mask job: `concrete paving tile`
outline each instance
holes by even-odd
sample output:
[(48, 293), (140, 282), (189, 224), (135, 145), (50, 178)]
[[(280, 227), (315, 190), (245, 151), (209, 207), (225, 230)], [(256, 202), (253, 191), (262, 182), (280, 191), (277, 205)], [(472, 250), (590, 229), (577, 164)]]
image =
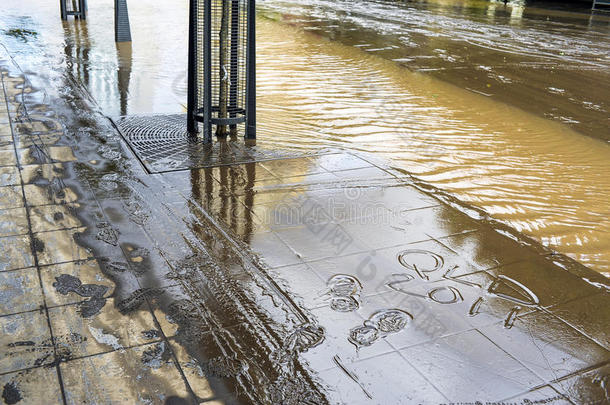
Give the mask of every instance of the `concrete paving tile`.
[(574, 275), (589, 284), (597, 288), (601, 292), (605, 292), (610, 291), (610, 279), (602, 274), (596, 272), (567, 256), (559, 254), (542, 255), (538, 260), (549, 264), (559, 269), (564, 270)]
[(279, 229), (275, 232), (284, 242), (304, 260), (307, 261), (365, 251), (366, 247), (351, 233), (345, 229), (339, 224), (332, 222), (329, 223), (313, 224)]
[(385, 286), (385, 282), (390, 275), (404, 270), (395, 258), (395, 252), (388, 250), (387, 255), (380, 254), (379, 251), (373, 251), (323, 259), (310, 262), (308, 264), (320, 278), (326, 282), (332, 277), (338, 274), (346, 274), (354, 277), (361, 283), (362, 287), (361, 295), (365, 296), (379, 294), (377, 293), (389, 291)]
[(581, 372), (551, 384), (556, 390), (564, 394), (575, 404), (600, 405), (610, 403), (610, 388), (609, 384), (610, 376), (610, 365), (606, 365), (587, 371)]
[(499, 397), (509, 397), (525, 391), (531, 387), (541, 384), (542, 380), (496, 346), (482, 334), (475, 330), (471, 330), (405, 349), (399, 352), (452, 402), (476, 401), (484, 401), (494, 400)]
[(9, 135), (0, 135), (0, 151), (14, 151), (15, 146), (14, 145), (13, 141), (13, 137)]
[(273, 232), (262, 232), (253, 235), (249, 243), (252, 250), (261, 257), (266, 264), (270, 267), (277, 267), (298, 264), (302, 263), (302, 259), (292, 250)]
[(52, 161), (48, 163), (63, 162), (72, 162), (77, 160), (71, 147), (67, 146), (50, 146), (44, 149), (48, 152), (48, 157)]
[[(197, 396), (205, 398), (211, 390), (217, 399), (231, 403), (253, 403), (252, 397), (248, 397), (249, 392), (243, 392), (248, 389), (259, 391), (259, 387), (251, 383), (263, 369), (272, 370), (276, 369), (276, 364), (267, 356), (261, 356), (258, 350), (262, 342), (258, 341), (262, 336), (254, 337), (251, 325), (243, 324), (237, 324), (233, 326), (203, 333), (193, 331), (170, 340), (171, 345), (175, 352), (191, 386)], [(268, 389), (274, 385), (272, 380), (266, 383)], [(274, 350), (269, 345), (265, 349)]]
[[(503, 266), (489, 270), (488, 273), (497, 276), (505, 277), (510, 284), (521, 289), (524, 293), (528, 290), (537, 297), (541, 306), (546, 307), (564, 303), (579, 298), (595, 294), (599, 292), (597, 288), (587, 283), (583, 283), (581, 279), (567, 272), (559, 270), (541, 257), (538, 261), (525, 261)], [(523, 287), (519, 287), (514, 282), (519, 284)]]
[(76, 216), (77, 211), (81, 206), (77, 203), (73, 204), (53, 205), (36, 206), (29, 209), (33, 232), (41, 232), (68, 229), (82, 226), (81, 222)]
[(0, 376), (0, 385), (3, 389), (4, 403), (9, 404), (21, 403), (28, 404), (63, 404), (63, 400), (59, 381), (55, 367), (40, 367), (36, 368)]
[[(357, 239), (361, 244), (366, 246), (368, 250), (381, 249), (393, 246), (423, 241), (431, 239), (422, 228), (404, 226), (393, 222), (393, 217), (380, 216), (362, 219), (357, 221), (345, 222), (340, 224)], [(374, 234), (376, 237), (369, 237)]]
[(395, 177), (389, 173), (375, 166), (360, 168), (356, 169), (344, 170), (336, 170), (331, 173), (343, 180), (351, 181), (352, 180), (395, 180)]
[(55, 358), (53, 346), (46, 317), (42, 311), (30, 312), (0, 317), (0, 358), (0, 373), (6, 373), (36, 366), (45, 365), (53, 362)]
[(314, 197), (310, 197), (307, 193), (298, 193), (293, 190), (289, 191), (285, 190), (280, 192), (257, 194), (254, 201), (257, 202), (265, 203), (265, 208), (269, 211), (260, 216), (265, 220), (265, 224), (270, 228), (276, 230), (304, 225), (318, 225), (332, 221), (332, 213), (328, 210), (329, 206), (323, 205), (325, 201), (320, 201)]
[(31, 119), (34, 117), (30, 117), (26, 122), (16, 123), (14, 125), (15, 131), (20, 134), (28, 134), (45, 132), (54, 131), (61, 129), (61, 125), (58, 121), (50, 119), (46, 117), (42, 120)]
[[(371, 359), (363, 360), (350, 364), (343, 364), (347, 372), (339, 367), (320, 373), (321, 378), (329, 385), (331, 403), (354, 404), (418, 404), (422, 403), (439, 404), (447, 402), (445, 397), (429, 382), (424, 379), (420, 373), (397, 353), (389, 353)], [(344, 359), (339, 355), (339, 361)], [(404, 389), (396, 389), (401, 386)]]
[(0, 151), (0, 167), (6, 166), (10, 166), (11, 167), (16, 165), (17, 163), (15, 152), (12, 150), (4, 150)]
[(135, 346), (158, 340), (157, 334), (147, 334), (156, 329), (152, 314), (146, 309), (131, 312), (125, 315), (120, 312), (116, 307), (117, 302), (112, 298), (108, 298), (99, 312), (94, 314), (86, 313), (89, 307), (82, 304), (74, 304), (49, 309), (49, 315), (54, 334), (60, 335), (76, 334), (82, 338), (70, 346), (70, 358), (76, 358)]
[(558, 379), (582, 369), (594, 366), (604, 361), (610, 360), (610, 353), (606, 350), (582, 334), (552, 315), (540, 311), (518, 317), (510, 328), (505, 327), (503, 323), (496, 324), (485, 327), (479, 329), (482, 333), (547, 382)]
[(2, 255), (0, 255), (0, 271), (3, 271), (30, 267), (34, 265), (34, 258), (32, 254), (30, 238), (28, 235), (20, 235), (18, 236), (9, 236), (0, 238), (0, 251), (2, 251)]
[(377, 356), (383, 354), (395, 351), (384, 339), (379, 339), (373, 344), (369, 346), (363, 346), (358, 349), (348, 340), (351, 329), (362, 326), (366, 318), (358, 312), (337, 312), (328, 307), (321, 307), (311, 311), (320, 326), (325, 329), (324, 337), (324, 341), (320, 344), (307, 350), (306, 352), (300, 354), (300, 358), (307, 362), (314, 369), (320, 371), (331, 369), (337, 366), (333, 360), (333, 356), (338, 355), (342, 358), (344, 364), (348, 365), (357, 361)]
[(174, 276), (175, 272), (158, 250), (148, 240), (138, 240), (138, 244), (124, 243), (120, 245), (129, 263), (130, 270), (136, 277), (140, 285), (144, 288), (156, 288), (174, 285), (177, 283)]
[(26, 269), (0, 272), (0, 315), (6, 315), (38, 309), (42, 307), (44, 303), (37, 270), (33, 268)]
[[(253, 187), (255, 183), (259, 181), (270, 180), (277, 182), (278, 178), (263, 165), (268, 162), (262, 163), (249, 163), (227, 166), (220, 166), (201, 169), (194, 169), (190, 171), (192, 176), (194, 170), (199, 171), (197, 178), (206, 178), (206, 176), (210, 176), (233, 192), (247, 189)], [(273, 166), (275, 164), (269, 163)]]
[(75, 235), (81, 232), (84, 232), (86, 228), (75, 228), (68, 230), (63, 230), (37, 233), (33, 236), (36, 240), (34, 244), (37, 251), (38, 261), (40, 265), (45, 265), (76, 261), (88, 259), (92, 257), (92, 253), (78, 244), (75, 239)]
[(0, 167), (0, 187), (6, 186), (17, 185), (21, 185), (21, 178), (19, 174), (19, 170), (15, 167)]
[(24, 165), (21, 169), (21, 173), (23, 180), (25, 184), (32, 183), (36, 181), (43, 180), (50, 182), (57, 178), (58, 179), (65, 177), (65, 166), (61, 163), (55, 163), (53, 164), (31, 165)]
[(210, 384), (210, 382), (203, 369), (196, 359), (191, 356), (184, 347), (178, 343), (174, 339), (170, 339), (170, 344), (181, 368), (193, 392), (201, 400), (217, 397), (213, 389)]
[(290, 293), (292, 297), (299, 300), (306, 308), (310, 309), (328, 305), (330, 297), (327, 293), (328, 287), (325, 280), (321, 280), (313, 270), (308, 265), (302, 264), (293, 265), (282, 267), (270, 270), (269, 273), (274, 280), (286, 291)]
[(171, 353), (164, 342), (128, 349), (70, 361), (61, 364), (60, 368), (66, 396), (66, 402), (70, 404), (95, 403), (177, 403), (181, 400), (190, 402), (188, 390), (184, 381), (172, 359)]
[(372, 164), (357, 156), (346, 153), (336, 153), (334, 154), (324, 154), (319, 156), (311, 157), (311, 159), (329, 172), (365, 168), (374, 166)]
[(8, 236), (21, 235), (25, 234), (29, 232), (29, 226), (27, 214), (25, 208), (16, 208), (0, 210), (0, 237)]
[(382, 249), (372, 250), (359, 254), (327, 259), (310, 263), (311, 267), (325, 280), (337, 273), (346, 273), (356, 277), (363, 283), (365, 296), (381, 292), (390, 291), (386, 284), (393, 280), (393, 275), (404, 274), (404, 277), (429, 282), (444, 280), (443, 275), (451, 269), (450, 276), (455, 277), (478, 271), (462, 258), (434, 240), (430, 240)]
[(259, 164), (278, 178), (321, 173), (326, 171), (314, 162), (316, 161), (306, 157), (301, 158), (279, 159), (275, 160), (265, 161)]
[(290, 188), (293, 190), (299, 188), (330, 187), (342, 180), (332, 173), (326, 172), (322, 172), (320, 173), (299, 175), (282, 177), (279, 182), (274, 183), (270, 180), (266, 180), (266, 184), (257, 184), (253, 190), (258, 193), (269, 190), (273, 190), (279, 187), (287, 189)]
[(606, 293), (602, 293), (579, 299), (547, 309), (548, 311), (578, 330), (609, 350), (610, 350), (610, 331), (608, 327), (610, 324), (610, 296)]
[[(207, 332), (211, 329), (201, 317), (193, 300), (182, 286), (176, 285), (157, 289), (142, 289), (135, 292), (132, 298), (128, 299), (127, 301), (136, 303), (148, 299), (150, 302), (150, 306), (163, 333), (167, 337), (174, 337), (178, 332), (185, 333), (181, 328), (194, 329)], [(139, 301), (137, 297), (142, 297)]]
[(44, 155), (44, 152), (35, 147), (31, 148), (22, 148), (16, 150), (17, 155), (17, 159), (20, 165), (25, 165), (30, 164), (37, 163), (38, 160), (37, 155)]
[(542, 404), (565, 405), (570, 405), (572, 404), (566, 395), (559, 393), (549, 385), (548, 385), (520, 394), (514, 397), (502, 399), (498, 403), (535, 404), (537, 403)]
[(88, 260), (86, 261), (72, 262), (55, 265), (43, 266), (40, 269), (42, 283), (47, 305), (49, 307), (78, 303), (88, 298), (74, 293), (62, 294), (58, 292), (57, 287), (53, 285), (57, 283), (57, 278), (63, 275), (68, 275), (78, 278), (83, 285), (95, 285), (107, 287), (107, 291), (103, 297), (110, 297), (113, 295), (115, 284), (103, 274), (96, 260)]
[(465, 314), (461, 313), (456, 309), (419, 297), (393, 292), (379, 294), (381, 295), (362, 297), (359, 313), (367, 319), (376, 313), (390, 309), (397, 309), (408, 312), (412, 317), (405, 328), (398, 332), (387, 335), (382, 339), (397, 349), (401, 349), (449, 335), (473, 329)]
[(25, 193), (25, 197), (28, 205), (31, 206), (61, 204), (75, 203), (74, 202), (78, 201), (78, 197), (76, 193), (68, 187), (63, 188), (59, 188), (54, 185), (46, 185), (26, 184), (23, 188)]
[(439, 239), (439, 241), (459, 254), (474, 265), (482, 270), (485, 270), (519, 261), (538, 258), (539, 254), (534, 250), (522, 245), (508, 237), (504, 236), (492, 229), (481, 229), (475, 232), (454, 235)]
[(395, 223), (394, 226), (408, 230), (410, 232), (417, 230), (423, 230), (429, 235), (435, 238), (439, 238), (456, 234), (470, 232), (479, 229), (479, 224), (468, 216), (446, 205), (439, 206), (402, 212)]
[(35, 145), (39, 147), (46, 147), (50, 146), (55, 145), (62, 140), (63, 136), (63, 132), (45, 132), (45, 133), (33, 135), (26, 135), (22, 134), (16, 136), (16, 144), (17, 148), (28, 148)]
[(0, 110), (5, 112), (0, 115), (0, 136), (11, 136), (12, 132), (10, 124), (10, 120), (8, 115), (5, 110)]
[(24, 205), (22, 188), (19, 186), (6, 186), (4, 187), (0, 187), (0, 209), (8, 209), (12, 208), (23, 207)]

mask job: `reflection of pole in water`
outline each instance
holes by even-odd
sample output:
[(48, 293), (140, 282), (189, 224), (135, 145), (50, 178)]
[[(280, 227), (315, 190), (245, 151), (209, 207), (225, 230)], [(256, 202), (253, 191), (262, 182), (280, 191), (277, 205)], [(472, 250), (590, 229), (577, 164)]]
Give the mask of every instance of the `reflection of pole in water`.
[[(90, 80), (89, 71), (89, 59), (90, 45), (88, 33), (87, 20), (80, 20), (73, 23), (64, 23), (64, 29), (65, 45), (64, 50), (66, 57), (66, 62), (68, 74), (77, 81), (82, 83), (88, 88)], [(74, 26), (74, 31), (71, 30)]]
[(120, 101), (120, 115), (126, 115), (127, 113), (129, 90), (129, 86), (132, 66), (132, 49), (131, 42), (116, 42), (118, 61), (118, 79), (117, 83)]
[[(207, 209), (216, 220), (221, 220), (240, 240), (249, 244), (254, 230), (253, 221), (253, 215), (251, 210), (254, 205), (256, 170), (254, 162), (237, 167), (221, 166), (214, 168), (193, 169), (190, 174), (191, 192), (193, 199), (199, 204)], [(204, 232), (202, 228), (196, 226), (194, 230), (199, 233)], [(244, 195), (243, 201), (239, 196)], [(217, 180), (213, 173), (217, 173)]]

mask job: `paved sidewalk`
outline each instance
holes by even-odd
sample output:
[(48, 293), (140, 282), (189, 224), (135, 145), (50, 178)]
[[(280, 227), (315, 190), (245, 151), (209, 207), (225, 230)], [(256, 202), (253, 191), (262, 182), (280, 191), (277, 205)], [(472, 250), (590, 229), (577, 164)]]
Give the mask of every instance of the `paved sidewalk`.
[(220, 143), (205, 160), (190, 159), (194, 168), (148, 173), (116, 130), (75, 94), (50, 102), (43, 89), (33, 89), (20, 73), (0, 60), (2, 79), (0, 111), (0, 292), (0, 387), (4, 403), (325, 403), (430, 404), (488, 401), (594, 404), (608, 403), (610, 364), (610, 302), (607, 279), (571, 260), (483, 219), (472, 219), (457, 203), (409, 177), (361, 156), (332, 152), (309, 156), (259, 160), (264, 154), (264, 139), (254, 148), (247, 163), (234, 163), (241, 140)]

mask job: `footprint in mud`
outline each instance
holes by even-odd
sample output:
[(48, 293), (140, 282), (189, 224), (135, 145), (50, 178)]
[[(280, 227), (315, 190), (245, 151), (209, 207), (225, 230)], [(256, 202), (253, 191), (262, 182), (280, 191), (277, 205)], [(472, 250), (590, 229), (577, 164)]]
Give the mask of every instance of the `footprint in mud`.
[(339, 312), (350, 312), (356, 310), (360, 307), (360, 294), (362, 290), (362, 286), (358, 279), (352, 276), (344, 274), (338, 274), (331, 277), (327, 282), (328, 290), (327, 292), (330, 296), (330, 308)]
[(71, 333), (70, 334), (57, 336), (44, 340), (39, 343), (32, 341), (18, 341), (7, 344), (4, 352), (7, 357), (21, 357), (25, 353), (38, 353), (40, 356), (32, 363), (35, 367), (43, 365), (48, 365), (47, 360), (55, 358), (51, 364), (55, 364), (70, 359), (72, 356), (71, 346), (85, 342), (87, 338), (79, 334)]
[(13, 382), (9, 382), (4, 385), (2, 394), (2, 398), (5, 404), (13, 405), (17, 403), (23, 399), (20, 391), (17, 385)]
[(348, 337), (348, 341), (356, 346), (357, 349), (363, 346), (369, 346), (375, 343), (378, 339), (383, 338), (390, 334), (397, 333), (401, 331), (413, 320), (413, 316), (407, 312), (399, 309), (385, 309), (374, 313), (361, 325), (351, 329)]
[(101, 180), (99, 184), (101, 188), (107, 191), (112, 191), (118, 188), (119, 186), (119, 178), (118, 174), (114, 173), (110, 174), (107, 174), (101, 177)]
[(129, 200), (124, 202), (124, 208), (127, 212), (131, 221), (139, 225), (145, 225), (148, 221), (151, 215), (149, 211), (144, 207), (142, 203), (134, 200)]
[(95, 225), (99, 230), (96, 236), (96, 240), (97, 239), (113, 246), (117, 246), (118, 242), (119, 232), (115, 229), (107, 222), (100, 222)]
[(106, 298), (103, 296), (108, 292), (108, 287), (106, 286), (94, 284), (83, 284), (79, 278), (66, 274), (62, 274), (54, 279), (57, 280), (53, 284), (57, 292), (63, 295), (67, 295), (70, 293), (75, 293), (83, 297), (88, 297), (89, 299), (80, 303), (79, 306), (79, 311), (82, 317), (87, 318), (97, 315), (106, 304)]
[(97, 150), (100, 155), (106, 159), (113, 161), (117, 160), (121, 157), (121, 153), (110, 146), (108, 145), (102, 145)]

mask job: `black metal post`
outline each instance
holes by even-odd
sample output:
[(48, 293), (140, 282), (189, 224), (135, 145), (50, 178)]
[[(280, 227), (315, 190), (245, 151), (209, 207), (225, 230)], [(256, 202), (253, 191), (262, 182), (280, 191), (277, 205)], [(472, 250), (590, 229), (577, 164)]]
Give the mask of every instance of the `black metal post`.
[(212, 116), (212, 97), (211, 90), (212, 84), (211, 80), (212, 76), (212, 67), (211, 38), (212, 34), (211, 30), (212, 22), (212, 0), (205, 0), (204, 13), (204, 22), (203, 45), (203, 69), (204, 88), (203, 101), (203, 137), (204, 143), (212, 143), (212, 124), (211, 120)]
[(189, 40), (188, 45), (188, 71), (187, 84), (188, 88), (187, 99), (187, 130), (191, 138), (195, 138), (198, 131), (198, 126), (195, 118), (195, 114), (197, 103), (197, 83), (196, 79), (197, 71), (197, 25), (196, 21), (197, 17), (197, 0), (190, 0), (189, 9), (189, 31), (188, 36)]
[(84, 20), (86, 19), (87, 7), (86, 0), (79, 0), (79, 9), (80, 15), (79, 13), (79, 18)]
[(199, 123), (203, 123), (202, 138), (203, 143), (212, 143), (212, 127), (223, 128), (229, 127), (231, 136), (237, 135), (239, 129), (244, 128), (244, 137), (252, 140), (256, 138), (255, 48), (255, 9), (253, 0), (191, 0), (189, 15), (189, 31), (187, 128), (190, 134), (197, 131)]
[(115, 42), (131, 42), (131, 38), (129, 18), (127, 5), (126, 0), (115, 0)]
[[(238, 1), (231, 1), (231, 24), (230, 47), (230, 83), (229, 106), (229, 117), (236, 117), (238, 90), (239, 66), (238, 55), (239, 33), (239, 22), (240, 18), (239, 11), (240, 9)], [(230, 136), (237, 136), (237, 125), (233, 123), (230, 127)]]
[(247, 74), (246, 105), (246, 120), (245, 139), (253, 140), (256, 139), (256, 54), (255, 49), (256, 45), (255, 34), (256, 15), (255, 10), (255, 0), (251, 0), (248, 2), (247, 27), (247, 65), (246, 70)]
[(60, 0), (60, 7), (61, 19), (63, 20), (67, 20), (67, 13), (66, 4), (66, 0)]

